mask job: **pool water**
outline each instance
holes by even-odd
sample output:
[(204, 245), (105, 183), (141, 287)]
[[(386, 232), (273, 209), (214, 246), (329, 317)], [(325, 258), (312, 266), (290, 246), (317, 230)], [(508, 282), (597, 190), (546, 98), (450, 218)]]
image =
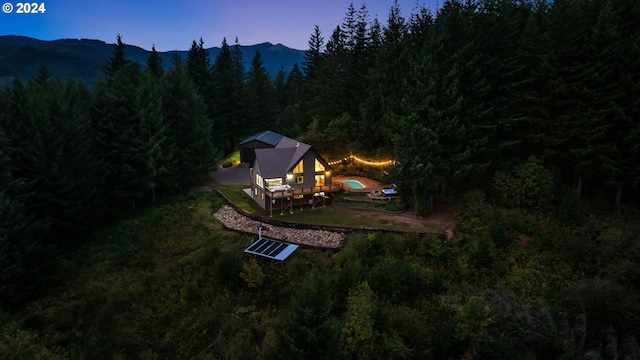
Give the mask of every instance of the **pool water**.
[(356, 189), (361, 189), (365, 188), (365, 185), (360, 182), (356, 180), (344, 180), (343, 183), (349, 185), (351, 188)]

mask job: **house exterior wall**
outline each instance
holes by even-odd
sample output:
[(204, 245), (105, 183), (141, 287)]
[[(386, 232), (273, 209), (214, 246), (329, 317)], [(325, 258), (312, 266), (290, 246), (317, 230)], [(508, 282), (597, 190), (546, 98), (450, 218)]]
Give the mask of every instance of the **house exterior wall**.
[(255, 167), (250, 171), (251, 177), (251, 195), (254, 201), (264, 209), (267, 209), (268, 198), (265, 194), (264, 181), (262, 185), (256, 184), (256, 174), (261, 176), (260, 168), (258, 163), (255, 163)]
[[(326, 173), (330, 168), (328, 164), (321, 158), (317, 152), (310, 150), (302, 157), (304, 170), (303, 175), (303, 183), (299, 184), (295, 183), (295, 173), (293, 179), (287, 180), (288, 184), (295, 188), (309, 187), (313, 187), (315, 184), (315, 175), (325, 175), (325, 185), (330, 185), (331, 183), (332, 174), (330, 171), (328, 175)], [(315, 159), (317, 159), (325, 166), (325, 171), (316, 173), (315, 170)]]

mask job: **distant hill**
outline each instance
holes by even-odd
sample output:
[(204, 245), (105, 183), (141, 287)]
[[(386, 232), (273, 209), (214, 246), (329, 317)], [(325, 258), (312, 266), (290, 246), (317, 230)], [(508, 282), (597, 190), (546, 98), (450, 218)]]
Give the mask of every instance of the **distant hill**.
[[(80, 78), (90, 84), (102, 75), (102, 69), (113, 52), (113, 45), (100, 40), (82, 39), (64, 39), (49, 41), (38, 40), (30, 37), (8, 35), (0, 37), (0, 84), (11, 80), (16, 73), (24, 80), (31, 78), (42, 64), (55, 76), (62, 77), (69, 75), (75, 78)], [(288, 73), (297, 62), (300, 66), (304, 59), (304, 51), (289, 48), (281, 44), (274, 45), (269, 42), (250, 46), (241, 46), (245, 67), (248, 69), (256, 52), (260, 51), (265, 67), (274, 79), (281, 66)], [(143, 67), (150, 52), (137, 46), (131, 45), (126, 45), (125, 52), (126, 57), (140, 63)], [(168, 52), (159, 52), (165, 67), (170, 66), (175, 55), (186, 60), (187, 51), (170, 51)], [(208, 49), (212, 65), (221, 48), (213, 47)]]

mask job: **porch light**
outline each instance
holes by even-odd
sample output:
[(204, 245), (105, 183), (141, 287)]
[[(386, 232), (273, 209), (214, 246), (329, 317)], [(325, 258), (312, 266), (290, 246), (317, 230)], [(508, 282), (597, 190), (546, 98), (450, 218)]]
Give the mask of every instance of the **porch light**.
[(292, 180), (293, 178), (293, 174), (289, 173), (287, 173), (286, 176), (287, 180)]

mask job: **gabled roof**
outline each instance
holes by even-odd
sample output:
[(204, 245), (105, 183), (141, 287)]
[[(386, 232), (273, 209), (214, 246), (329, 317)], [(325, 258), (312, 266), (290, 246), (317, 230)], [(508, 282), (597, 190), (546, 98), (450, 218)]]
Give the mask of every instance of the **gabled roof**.
[(287, 171), (295, 166), (298, 162), (311, 148), (311, 146), (305, 143), (299, 142), (296, 140), (287, 137), (283, 137), (276, 147), (276, 149), (284, 149), (286, 148), (290, 149), (294, 149), (294, 152), (291, 157), (287, 167), (285, 171)]
[(292, 160), (296, 152), (296, 148), (269, 148), (267, 149), (255, 149), (256, 163), (260, 164), (260, 170), (263, 178), (279, 178), (284, 177), (286, 173), (292, 166), (288, 165), (294, 160)]
[(257, 134), (246, 139), (239, 143), (240, 146), (255, 140), (265, 143), (274, 147), (284, 138), (284, 135), (279, 134), (271, 131), (265, 131), (265, 132)]

